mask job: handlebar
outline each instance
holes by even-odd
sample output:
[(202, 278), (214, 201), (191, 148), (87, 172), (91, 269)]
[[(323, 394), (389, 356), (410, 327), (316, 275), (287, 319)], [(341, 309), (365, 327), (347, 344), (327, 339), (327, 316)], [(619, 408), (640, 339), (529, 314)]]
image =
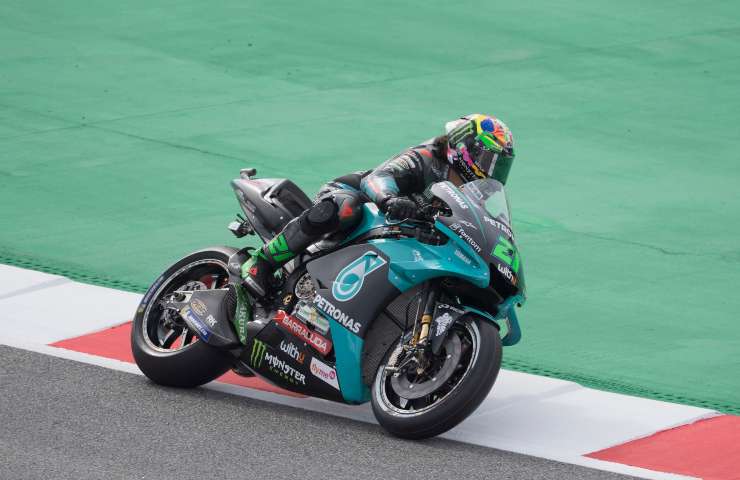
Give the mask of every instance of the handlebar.
[(399, 225), (403, 223), (409, 223), (423, 225), (428, 225), (433, 223), (440, 209), (432, 205), (426, 205), (426, 206), (418, 210), (416, 214), (413, 218), (407, 218), (399, 220), (389, 220), (386, 216), (386, 222), (390, 225)]

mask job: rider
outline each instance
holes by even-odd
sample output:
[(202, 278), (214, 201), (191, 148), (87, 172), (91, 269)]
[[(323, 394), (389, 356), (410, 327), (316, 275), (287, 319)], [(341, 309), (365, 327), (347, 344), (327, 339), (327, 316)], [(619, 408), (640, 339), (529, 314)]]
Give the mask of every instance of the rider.
[(445, 124), (446, 134), (429, 140), (421, 145), (408, 149), (386, 161), (373, 170), (347, 174), (324, 185), (319, 191), (312, 206), (286, 225), (283, 230), (260, 249), (242, 265), (241, 272), (246, 290), (259, 299), (268, 295), (269, 277), (280, 267), (327, 234), (336, 232), (349, 233), (361, 219), (361, 204), (373, 201), (389, 219), (400, 220), (414, 217), (418, 209), (431, 199), (428, 186), (447, 179), (457, 186), (481, 178), (491, 177), (505, 184), (514, 158), (513, 137), (507, 126), (496, 117), (479, 114), (471, 114)]

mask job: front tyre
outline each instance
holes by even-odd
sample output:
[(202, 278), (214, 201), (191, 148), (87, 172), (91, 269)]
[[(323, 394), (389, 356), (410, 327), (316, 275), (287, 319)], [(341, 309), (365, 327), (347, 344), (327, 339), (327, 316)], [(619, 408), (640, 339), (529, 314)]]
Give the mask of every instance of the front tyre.
[(408, 368), (402, 368), (393, 373), (385, 372), (390, 360), (397, 365), (404, 364), (399, 346), (404, 339), (387, 353), (377, 372), (373, 385), (371, 399), (373, 411), (378, 422), (394, 436), (411, 439), (421, 439), (435, 436), (447, 431), (460, 423), (477, 408), (490, 391), (495, 381), (501, 365), (502, 348), (498, 330), (492, 323), (476, 315), (465, 315), (451, 329), (442, 351), (422, 369), (412, 362), (405, 362)]
[(200, 341), (175, 311), (166, 309), (163, 299), (177, 290), (196, 290), (222, 288), (228, 284), (228, 259), (237, 250), (229, 247), (211, 247), (188, 255), (169, 267), (148, 290), (138, 308), (132, 324), (131, 347), (136, 364), (147, 377), (157, 384), (175, 387), (190, 388), (199, 386), (215, 379), (231, 368), (232, 361), (227, 354)]

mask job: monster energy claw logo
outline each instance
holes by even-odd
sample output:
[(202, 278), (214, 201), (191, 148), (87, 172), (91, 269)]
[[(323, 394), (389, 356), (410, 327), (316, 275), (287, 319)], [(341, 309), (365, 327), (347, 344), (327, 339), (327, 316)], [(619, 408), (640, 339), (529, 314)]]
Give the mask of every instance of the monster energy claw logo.
[(342, 302), (349, 301), (357, 295), (363, 286), (365, 277), (379, 268), (387, 262), (376, 253), (372, 251), (368, 251), (342, 269), (337, 276), (333, 284), (332, 293), (336, 300)]
[(473, 122), (468, 120), (467, 120), (449, 132), (448, 136), (450, 145), (455, 145), (458, 143), (463, 142), (466, 136), (473, 134)]
[(253, 345), (250, 360), (250, 364), (255, 368), (259, 368), (261, 365), (266, 353), (267, 349), (266, 344), (259, 340), (255, 339)]

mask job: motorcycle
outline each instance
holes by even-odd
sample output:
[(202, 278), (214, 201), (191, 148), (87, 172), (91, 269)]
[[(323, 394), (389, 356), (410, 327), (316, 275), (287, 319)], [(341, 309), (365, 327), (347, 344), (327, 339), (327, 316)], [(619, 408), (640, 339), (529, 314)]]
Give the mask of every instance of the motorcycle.
[[(240, 285), (240, 265), (249, 258), (251, 248), (211, 247), (183, 257), (156, 279), (143, 297), (134, 318), (131, 342), (135, 361), (144, 374), (157, 384), (193, 388), (215, 379), (230, 369), (243, 376), (258, 376), (288, 391), (343, 403), (360, 404), (370, 401), (378, 423), (393, 435), (413, 439), (429, 438), (451, 429), (470, 415), (490, 392), (501, 366), (502, 346), (516, 345), (521, 336), (515, 306), (522, 306), (526, 297), (522, 260), (515, 243), (504, 185), (492, 179), (481, 179), (457, 187), (448, 181), (432, 185), (433, 200), (416, 218), (390, 222), (373, 203), (364, 203), (361, 223), (348, 235), (326, 237), (286, 264), (274, 277), (271, 297), (255, 303)], [(291, 220), (312, 204), (308, 197), (289, 179), (256, 178), (256, 169), (244, 169), (231, 184), (243, 212), (228, 227), (238, 239), (254, 233), (266, 243)]]

